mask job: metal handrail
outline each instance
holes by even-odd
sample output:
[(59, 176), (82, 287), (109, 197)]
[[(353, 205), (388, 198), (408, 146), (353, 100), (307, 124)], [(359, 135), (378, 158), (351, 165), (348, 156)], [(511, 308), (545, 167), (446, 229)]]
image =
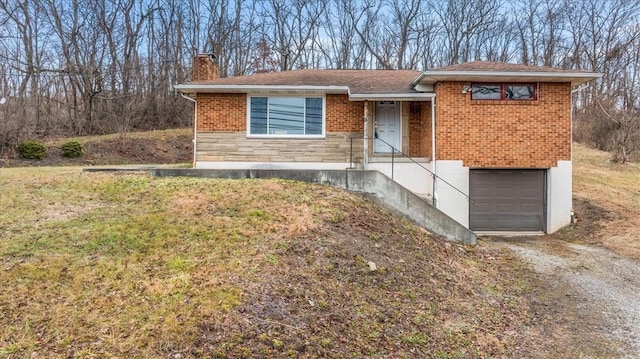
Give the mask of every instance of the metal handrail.
[[(430, 173), (435, 182), (436, 177), (438, 179), (452, 188), (467, 198), (467, 200), (470, 200), (470, 196), (455, 186), (433, 172), (418, 162), (411, 157), (387, 142), (375, 136), (373, 140), (377, 140), (387, 145), (392, 149), (392, 178), (393, 180), (394, 166), (394, 154), (396, 151), (404, 157), (408, 159), (423, 169)], [(351, 136), (350, 139), (350, 169), (353, 169), (353, 138), (361, 138), (368, 141), (369, 137), (362, 135), (362, 137), (358, 136)]]

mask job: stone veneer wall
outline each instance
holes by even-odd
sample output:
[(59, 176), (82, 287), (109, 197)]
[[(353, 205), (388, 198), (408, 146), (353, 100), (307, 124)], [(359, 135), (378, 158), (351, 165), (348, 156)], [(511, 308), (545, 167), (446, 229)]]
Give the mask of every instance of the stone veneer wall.
[(462, 85), (467, 83), (455, 82), (436, 83), (436, 123), (437, 145), (436, 154), (438, 160), (462, 160), (466, 168), (549, 168), (557, 166), (558, 160), (571, 160), (571, 83), (539, 83), (537, 101), (517, 101), (471, 100), (470, 94), (461, 94)]
[(363, 145), (362, 137), (359, 133), (341, 132), (328, 133), (325, 139), (293, 139), (271, 138), (247, 138), (245, 132), (206, 132), (198, 134), (196, 153), (196, 161), (201, 162), (326, 162), (350, 164), (350, 137), (357, 137), (353, 141), (353, 163), (362, 163)]

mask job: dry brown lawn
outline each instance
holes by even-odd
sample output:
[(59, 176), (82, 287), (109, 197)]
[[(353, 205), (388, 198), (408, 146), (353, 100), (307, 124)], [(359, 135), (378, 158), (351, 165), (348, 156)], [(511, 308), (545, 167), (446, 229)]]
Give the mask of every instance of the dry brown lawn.
[[(586, 243), (599, 243), (616, 252), (631, 258), (640, 259), (640, 165), (636, 163), (617, 164), (610, 161), (610, 154), (605, 152), (587, 148), (582, 145), (574, 144), (574, 197), (579, 201), (585, 201), (602, 209), (599, 215), (582, 218), (588, 221), (594, 222), (602, 227), (590, 237), (581, 239)], [(581, 220), (579, 212), (577, 219)]]

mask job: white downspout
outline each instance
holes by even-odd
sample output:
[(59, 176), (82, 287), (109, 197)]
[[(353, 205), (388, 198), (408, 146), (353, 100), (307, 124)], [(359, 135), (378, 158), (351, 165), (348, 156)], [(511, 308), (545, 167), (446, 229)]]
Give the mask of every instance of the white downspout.
[(363, 170), (366, 170), (368, 166), (368, 139), (369, 125), (369, 121), (368, 116), (369, 118), (368, 109), (368, 102), (366, 99), (364, 102), (364, 121), (363, 154)]
[(435, 129), (436, 131), (435, 118), (436, 120), (435, 113), (435, 96), (431, 100), (431, 121), (432, 129), (431, 127), (432, 133), (432, 160), (431, 158), (433, 177), (433, 190), (432, 188), (433, 196), (433, 203), (434, 207), (438, 208), (439, 201), (436, 189), (437, 174), (436, 157), (436, 134)]
[(197, 140), (197, 107), (198, 105), (196, 99), (193, 98), (188, 96), (181, 92), (181, 96), (186, 99), (192, 101), (194, 104), (194, 126), (193, 141), (192, 139), (193, 145), (193, 161), (192, 165), (194, 169), (196, 166)]
[(574, 112), (573, 99), (573, 95), (577, 92), (586, 89), (589, 85), (586, 83), (581, 85), (576, 88), (571, 90), (570, 97), (570, 151), (570, 158), (572, 162), (573, 160), (573, 116)]

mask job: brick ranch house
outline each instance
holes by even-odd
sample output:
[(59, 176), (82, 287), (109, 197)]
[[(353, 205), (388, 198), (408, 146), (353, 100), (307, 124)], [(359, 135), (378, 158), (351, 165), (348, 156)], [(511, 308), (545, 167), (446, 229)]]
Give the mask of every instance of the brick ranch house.
[(572, 89), (602, 75), (596, 73), (493, 62), (472, 62), (425, 71), (395, 70), (301, 70), (223, 78), (218, 78), (217, 70), (208, 54), (195, 57), (193, 82), (174, 86), (184, 96), (195, 102), (194, 167), (205, 169), (357, 169), (378, 170), (418, 195), (431, 198), (436, 207), (466, 227), (476, 232), (553, 232), (570, 223), (572, 203)]

